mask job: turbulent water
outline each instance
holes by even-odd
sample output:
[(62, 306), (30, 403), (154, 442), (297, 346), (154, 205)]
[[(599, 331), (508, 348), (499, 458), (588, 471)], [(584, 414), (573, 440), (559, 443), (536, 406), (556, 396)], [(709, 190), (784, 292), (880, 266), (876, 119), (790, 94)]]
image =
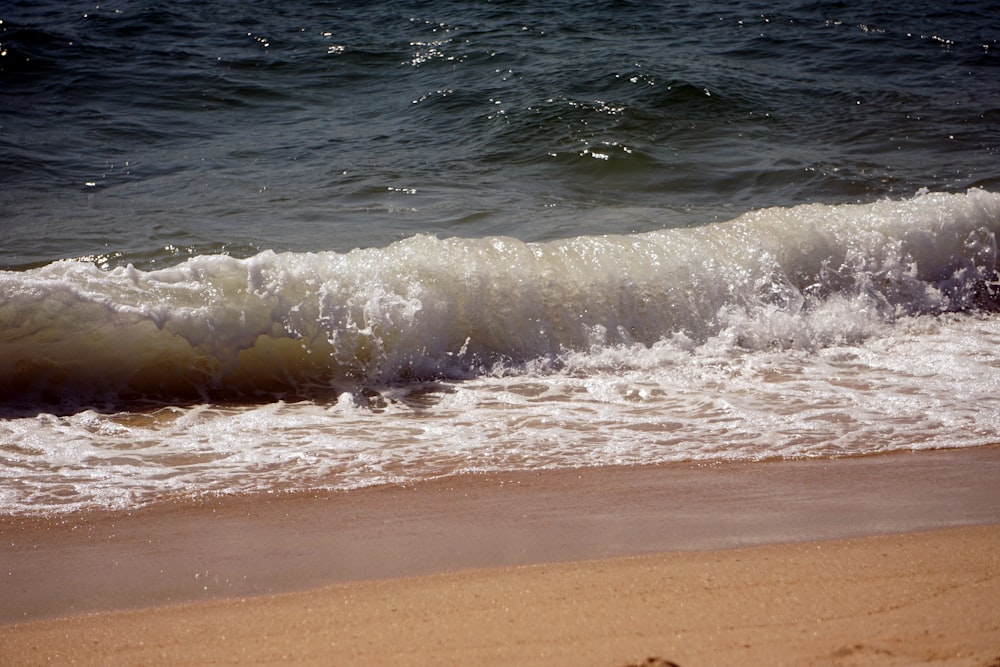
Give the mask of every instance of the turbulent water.
[(0, 11), (0, 512), (18, 514), (132, 506), (183, 495), (362, 486), (464, 472), (679, 461), (843, 455), (994, 443), (1000, 423), (1000, 281), (996, 241), (1000, 228), (1000, 25), (989, 3), (887, 3), (865, 10), (834, 2), (788, 2), (766, 9), (754, 3), (616, 3), (592, 8), (573, 3), (240, 3), (216, 2), (16, 3)]

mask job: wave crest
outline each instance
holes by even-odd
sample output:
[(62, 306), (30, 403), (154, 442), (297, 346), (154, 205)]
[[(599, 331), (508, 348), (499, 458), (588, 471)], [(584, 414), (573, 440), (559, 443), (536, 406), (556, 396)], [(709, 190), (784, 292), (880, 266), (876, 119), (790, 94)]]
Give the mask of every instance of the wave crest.
[(977, 189), (963, 194), (920, 194), (909, 200), (885, 200), (863, 205), (812, 205), (757, 210), (725, 223), (623, 236), (580, 237), (544, 243), (528, 243), (510, 238), (459, 239), (416, 236), (388, 246), (341, 253), (262, 253), (247, 259), (202, 255), (170, 268), (146, 272), (129, 266), (107, 271), (81, 262), (59, 262), (26, 272), (0, 272), (0, 399), (59, 401), (84, 398), (251, 398), (259, 394), (331, 390), (343, 384), (385, 383), (432, 377), (457, 377), (593, 349), (672, 342), (688, 348), (709, 343), (753, 348), (792, 347), (807, 349), (862, 339), (905, 315), (997, 309), (997, 234), (1000, 229), (1000, 195)]

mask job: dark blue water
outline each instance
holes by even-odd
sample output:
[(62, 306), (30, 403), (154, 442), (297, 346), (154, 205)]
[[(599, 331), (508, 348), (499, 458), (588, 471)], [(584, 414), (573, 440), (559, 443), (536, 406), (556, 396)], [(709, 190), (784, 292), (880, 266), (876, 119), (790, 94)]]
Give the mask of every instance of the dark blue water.
[(844, 456), (996, 443), (1000, 425), (1000, 17), (995, 2), (468, 2), (0, 1), (0, 515), (131, 507), (189, 496), (351, 488), (473, 472), (695, 461)]
[(308, 250), (380, 245), (421, 232), (474, 237), (503, 233), (528, 240), (656, 229), (728, 219), (753, 208), (810, 202), (841, 203), (911, 195), (920, 188), (949, 191), (1000, 186), (1000, 16), (992, 2), (890, 2), (866, 7), (844, 2), (624, 2), (585, 4), (574, 2), (262, 2), (130, 1), (93, 3), (7, 0), (0, 16), (0, 267), (23, 267), (68, 257), (92, 256), (102, 264), (150, 266), (197, 254), (223, 252), (246, 256), (263, 249)]

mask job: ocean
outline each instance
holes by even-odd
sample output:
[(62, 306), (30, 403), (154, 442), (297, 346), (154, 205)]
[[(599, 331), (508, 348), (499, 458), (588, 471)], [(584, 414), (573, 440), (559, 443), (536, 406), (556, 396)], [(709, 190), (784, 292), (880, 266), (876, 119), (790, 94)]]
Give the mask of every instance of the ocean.
[(1000, 442), (1000, 16), (992, 2), (608, 2), (308, 2), (7, 0), (0, 8), (0, 515), (39, 515), (130, 508), (185, 498), (405, 484), (457, 474), (664, 463), (845, 457), (915, 449), (973, 447)]

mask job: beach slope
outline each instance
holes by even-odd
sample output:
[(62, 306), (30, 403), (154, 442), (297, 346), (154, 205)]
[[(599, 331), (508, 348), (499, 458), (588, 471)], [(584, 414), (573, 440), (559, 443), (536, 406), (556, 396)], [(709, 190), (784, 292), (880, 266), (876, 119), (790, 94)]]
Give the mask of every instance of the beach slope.
[(0, 654), (3, 664), (369, 664), (668, 665), (1000, 665), (1000, 448), (989, 447), (821, 461), (782, 461), (707, 466), (676, 465), (458, 477), (404, 488), (387, 487), (343, 493), (204, 500), (101, 515), (0, 520)]

